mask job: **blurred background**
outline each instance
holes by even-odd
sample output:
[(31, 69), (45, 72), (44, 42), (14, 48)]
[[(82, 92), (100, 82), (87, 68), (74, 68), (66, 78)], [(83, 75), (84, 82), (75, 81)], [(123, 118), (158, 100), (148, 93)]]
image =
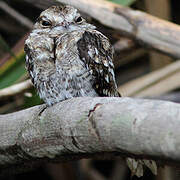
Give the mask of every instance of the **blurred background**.
[[(116, 78), (120, 92), (125, 96), (141, 97), (161, 99), (165, 99), (177, 102), (180, 102), (180, 97), (179, 93), (180, 83), (179, 79), (180, 67), (177, 67), (173, 70), (169, 70), (169, 66), (176, 60), (163, 54), (145, 49), (143, 45), (139, 44), (124, 36), (120, 33), (112, 28), (106, 27), (101, 24), (96, 20), (85, 14), (83, 14), (89, 22), (96, 25), (98, 30), (104, 33), (109, 38), (115, 49), (114, 63), (115, 65)], [(24, 42), (31, 29), (34, 22), (44, 7), (42, 6), (35, 6), (32, 2), (28, 3), (23, 0), (1, 0), (0, 3), (0, 114), (3, 114), (12, 112), (26, 108), (42, 103), (32, 86), (28, 86), (24, 91), (7, 96), (1, 95), (1, 89), (7, 88), (15, 84), (23, 82), (29, 79), (28, 75), (25, 69), (25, 65)], [(90, 179), (101, 180), (112, 179), (114, 180), (139, 179), (134, 177), (132, 179), (130, 173), (123, 161), (120, 158), (114, 161), (110, 160), (101, 161), (99, 160), (84, 160), (72, 163), (56, 164), (49, 164), (41, 166), (33, 171), (16, 175), (10, 175), (9, 177), (5, 177), (2, 179), (36, 179), (43, 178), (44, 180), (57, 179), (67, 180), (80, 179)], [(112, 0), (112, 2), (143, 11), (163, 19), (179, 24), (180, 22), (180, 1), (174, 0)], [(165, 169), (160, 169), (157, 177), (153, 176), (149, 170), (146, 169), (145, 176), (140, 179), (179, 179), (180, 177), (178, 172), (166, 166)], [(150, 83), (145, 83), (150, 79)]]

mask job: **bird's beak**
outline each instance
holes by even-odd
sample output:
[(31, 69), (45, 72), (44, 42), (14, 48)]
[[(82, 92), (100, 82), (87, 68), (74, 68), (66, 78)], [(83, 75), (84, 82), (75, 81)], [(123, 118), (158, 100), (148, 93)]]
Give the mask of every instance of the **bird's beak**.
[(50, 33), (52, 37), (57, 36), (59, 33), (59, 35), (63, 33), (69, 29), (69, 23), (65, 23), (64, 22), (57, 24), (51, 31)]
[(68, 29), (70, 24), (68, 22), (64, 21), (60, 23), (55, 26), (63, 28)]

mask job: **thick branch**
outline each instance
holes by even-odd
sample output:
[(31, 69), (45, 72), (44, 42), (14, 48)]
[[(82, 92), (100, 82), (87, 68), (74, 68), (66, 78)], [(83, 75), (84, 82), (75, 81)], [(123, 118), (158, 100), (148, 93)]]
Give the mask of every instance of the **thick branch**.
[[(130, 9), (130, 8), (119, 6), (121, 5), (114, 4), (108, 1), (102, 0), (75, 0), (77, 1), (71, 0), (56, 0), (56, 2), (70, 4), (74, 6), (83, 12), (98, 20), (103, 24), (118, 30), (136, 40), (142, 43), (147, 47), (159, 51), (168, 55), (175, 58), (180, 58), (180, 26), (158, 18), (152, 16), (140, 11)], [(32, 0), (24, 0), (33, 4), (41, 7), (46, 8), (54, 3), (53, 1), (49, 0), (38, 1)]]
[(180, 163), (180, 131), (176, 130), (180, 128), (180, 105), (175, 103), (165, 101), (149, 100), (126, 98), (95, 98), (87, 97), (85, 98), (76, 98), (65, 101), (47, 109), (45, 105), (36, 106), (32, 108), (6, 115), (0, 115), (0, 167), (4, 170), (12, 166), (22, 166), (33, 162), (36, 164), (43, 161), (58, 161), (60, 162), (75, 159), (99, 157), (99, 158), (105, 154), (114, 157), (118, 155), (125, 156), (130, 156), (140, 158), (148, 158), (157, 160), (175, 162), (176, 164)]

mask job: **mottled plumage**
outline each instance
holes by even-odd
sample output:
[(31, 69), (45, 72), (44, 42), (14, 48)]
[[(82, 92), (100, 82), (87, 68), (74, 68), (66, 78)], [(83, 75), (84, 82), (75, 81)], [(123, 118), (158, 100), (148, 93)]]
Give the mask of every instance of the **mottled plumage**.
[(70, 6), (65, 6), (61, 7), (57, 6), (53, 6), (42, 12), (36, 22), (33, 29), (25, 43), (26, 61), (26, 66), (33, 83), (42, 99), (44, 100), (46, 104), (51, 105), (69, 98), (84, 96), (120, 96), (117, 90), (114, 74), (114, 67), (112, 62), (113, 56), (113, 49), (107, 38), (101, 33), (95, 29), (95, 26), (87, 23), (80, 15), (76, 9)]
[[(114, 68), (112, 60), (113, 58), (113, 49), (107, 38), (101, 33), (95, 30), (95, 26), (87, 23), (80, 15), (76, 9), (70, 6), (59, 7), (57, 6), (53, 6), (42, 12), (36, 22), (33, 29), (25, 43), (26, 61), (26, 67), (30, 75), (32, 81), (37, 90), (40, 97), (44, 100), (47, 105), (52, 105), (56, 103), (72, 97), (93, 96), (91, 97), (100, 96), (115, 96), (119, 97), (120, 95), (117, 90), (114, 73)], [(149, 160), (137, 161), (128, 157), (128, 164), (133, 173), (134, 173), (138, 176), (142, 176), (143, 172), (142, 165), (147, 165), (155, 174), (157, 170), (156, 164)]]

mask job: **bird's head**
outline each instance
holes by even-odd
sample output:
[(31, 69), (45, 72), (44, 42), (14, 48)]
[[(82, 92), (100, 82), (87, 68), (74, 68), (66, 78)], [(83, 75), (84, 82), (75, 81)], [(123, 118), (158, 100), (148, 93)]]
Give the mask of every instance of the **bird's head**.
[(34, 26), (34, 30), (37, 30), (41, 32), (45, 32), (48, 33), (53, 36), (53, 34), (61, 34), (70, 32), (79, 30), (78, 31), (89, 28), (91, 29), (95, 29), (95, 26), (92, 25), (86, 22), (86, 21), (74, 7), (66, 5), (68, 6), (53, 6), (47, 9), (41, 13), (36, 22)]

